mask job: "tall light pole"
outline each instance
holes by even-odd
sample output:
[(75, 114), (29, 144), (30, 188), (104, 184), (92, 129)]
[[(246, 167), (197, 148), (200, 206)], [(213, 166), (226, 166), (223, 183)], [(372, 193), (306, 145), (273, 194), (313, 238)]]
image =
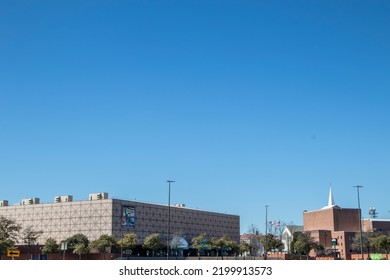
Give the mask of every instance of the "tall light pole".
[(266, 249), (268, 245), (267, 246), (268, 242), (268, 236), (267, 238), (268, 232), (268, 209), (269, 205), (267, 205), (265, 206), (266, 210), (266, 214), (265, 231), (265, 237), (264, 242), (265, 240), (264, 249), (264, 258), (266, 261), (267, 257), (267, 251)]
[(360, 240), (360, 246), (361, 256), (362, 260), (364, 260), (363, 247), (363, 243), (362, 226), (362, 218), (360, 204), (360, 198), (359, 189), (363, 187), (358, 185), (356, 186), (352, 186), (357, 189), (358, 208), (359, 214), (359, 222)]
[(169, 187), (168, 190), (168, 215), (167, 232), (167, 260), (169, 260), (169, 254), (170, 248), (169, 244), (170, 236), (170, 201), (171, 187), (171, 183), (173, 183), (176, 181), (170, 180), (165, 181), (167, 182)]

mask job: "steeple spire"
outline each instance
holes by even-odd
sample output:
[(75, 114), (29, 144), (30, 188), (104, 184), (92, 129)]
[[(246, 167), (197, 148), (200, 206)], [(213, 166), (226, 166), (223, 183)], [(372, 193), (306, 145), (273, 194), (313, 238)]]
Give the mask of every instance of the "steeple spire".
[(341, 208), (340, 207), (336, 205), (334, 199), (332, 191), (332, 185), (330, 185), (329, 196), (328, 201), (328, 205), (322, 208), (323, 209), (337, 208)]
[(328, 202), (328, 207), (331, 207), (335, 205), (335, 204), (332, 192), (332, 185), (330, 185), (329, 197)]

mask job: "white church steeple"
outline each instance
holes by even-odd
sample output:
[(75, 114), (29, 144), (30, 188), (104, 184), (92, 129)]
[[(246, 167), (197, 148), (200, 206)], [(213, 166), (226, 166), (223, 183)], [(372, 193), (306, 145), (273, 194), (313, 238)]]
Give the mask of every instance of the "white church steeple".
[(329, 196), (328, 201), (328, 205), (322, 208), (323, 209), (335, 208), (339, 208), (340, 207), (336, 205), (334, 199), (332, 191), (332, 185), (330, 185)]
[(328, 203), (328, 207), (331, 207), (335, 205), (334, 198), (332, 192), (332, 184), (330, 187), (329, 196)]

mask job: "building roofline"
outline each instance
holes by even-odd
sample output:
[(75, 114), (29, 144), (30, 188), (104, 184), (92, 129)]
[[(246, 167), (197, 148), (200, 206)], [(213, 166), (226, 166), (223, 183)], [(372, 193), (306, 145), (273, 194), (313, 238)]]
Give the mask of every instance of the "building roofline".
[[(133, 200), (129, 200), (117, 198), (108, 198), (108, 192), (107, 194), (107, 198), (101, 199), (94, 199), (90, 200), (86, 199), (82, 200), (75, 200), (63, 202), (42, 202), (35, 204), (26, 204), (24, 205), (19, 203), (5, 206), (2, 206), (0, 209), (2, 208), (6, 209), (8, 207), (30, 207), (28, 206), (38, 207), (41, 205), (59, 205), (63, 203), (66, 204), (72, 203), (89, 202), (97, 203), (99, 202), (110, 201), (114, 202), (115, 201), (121, 201), (133, 203), (138, 203), (152, 205), (167, 207), (169, 206), (167, 204), (163, 204), (143, 201)], [(238, 217), (240, 217), (239, 215), (235, 214), (223, 213), (223, 212), (208, 210), (192, 208), (184, 206), (174, 205), (171, 204), (170, 207), (174, 208), (185, 209), (193, 211), (197, 211), (201, 212), (218, 214), (223, 215)]]
[[(224, 213), (215, 211), (200, 209), (193, 208), (187, 207), (185, 205), (185, 207), (173, 205), (169, 206), (172, 208), (176, 208), (180, 209), (203, 212), (208, 213), (220, 214), (222, 215), (235, 216), (240, 217), (239, 215), (233, 214)], [(135, 203), (146, 204), (158, 206), (168, 207), (168, 205), (166, 204), (155, 203), (151, 202), (147, 202), (135, 200), (130, 200), (122, 199), (112, 198), (113, 201), (121, 201)]]
[(381, 219), (373, 218), (375, 219), (371, 218), (366, 218), (362, 220), (364, 221), (368, 220), (366, 221), (372, 221), (376, 222), (374, 221), (379, 222), (390, 222), (390, 219)]
[(309, 210), (311, 211), (306, 210), (302, 211), (305, 213), (316, 212), (327, 210), (333, 209), (346, 210), (358, 210), (358, 208), (343, 208), (338, 206), (336, 207), (329, 207), (329, 208), (327, 207), (315, 210)]

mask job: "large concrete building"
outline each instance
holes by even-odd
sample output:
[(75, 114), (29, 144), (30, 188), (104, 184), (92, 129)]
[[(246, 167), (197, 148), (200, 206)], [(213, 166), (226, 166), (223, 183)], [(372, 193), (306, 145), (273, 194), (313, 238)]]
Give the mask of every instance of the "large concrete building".
[(234, 241), (239, 242), (240, 232), (240, 220), (239, 216), (186, 208), (184, 204), (171, 206), (116, 199), (109, 199), (107, 193), (89, 194), (89, 199), (84, 201), (73, 201), (73, 196), (56, 196), (53, 203), (41, 204), (38, 198), (25, 199), (18, 205), (9, 206), (7, 200), (0, 200), (0, 215), (14, 220), (24, 228), (31, 226), (35, 230), (44, 231), (37, 242), (42, 245), (46, 239), (51, 238), (61, 241), (75, 234), (82, 233), (90, 240), (94, 240), (103, 234), (112, 235), (119, 239), (125, 234), (131, 232), (137, 234), (140, 243), (149, 234), (160, 233), (162, 240), (167, 240), (168, 218), (168, 212), (170, 212), (170, 237), (177, 236), (183, 237), (189, 244), (193, 237), (205, 233), (210, 237), (218, 238), (228, 234)]

